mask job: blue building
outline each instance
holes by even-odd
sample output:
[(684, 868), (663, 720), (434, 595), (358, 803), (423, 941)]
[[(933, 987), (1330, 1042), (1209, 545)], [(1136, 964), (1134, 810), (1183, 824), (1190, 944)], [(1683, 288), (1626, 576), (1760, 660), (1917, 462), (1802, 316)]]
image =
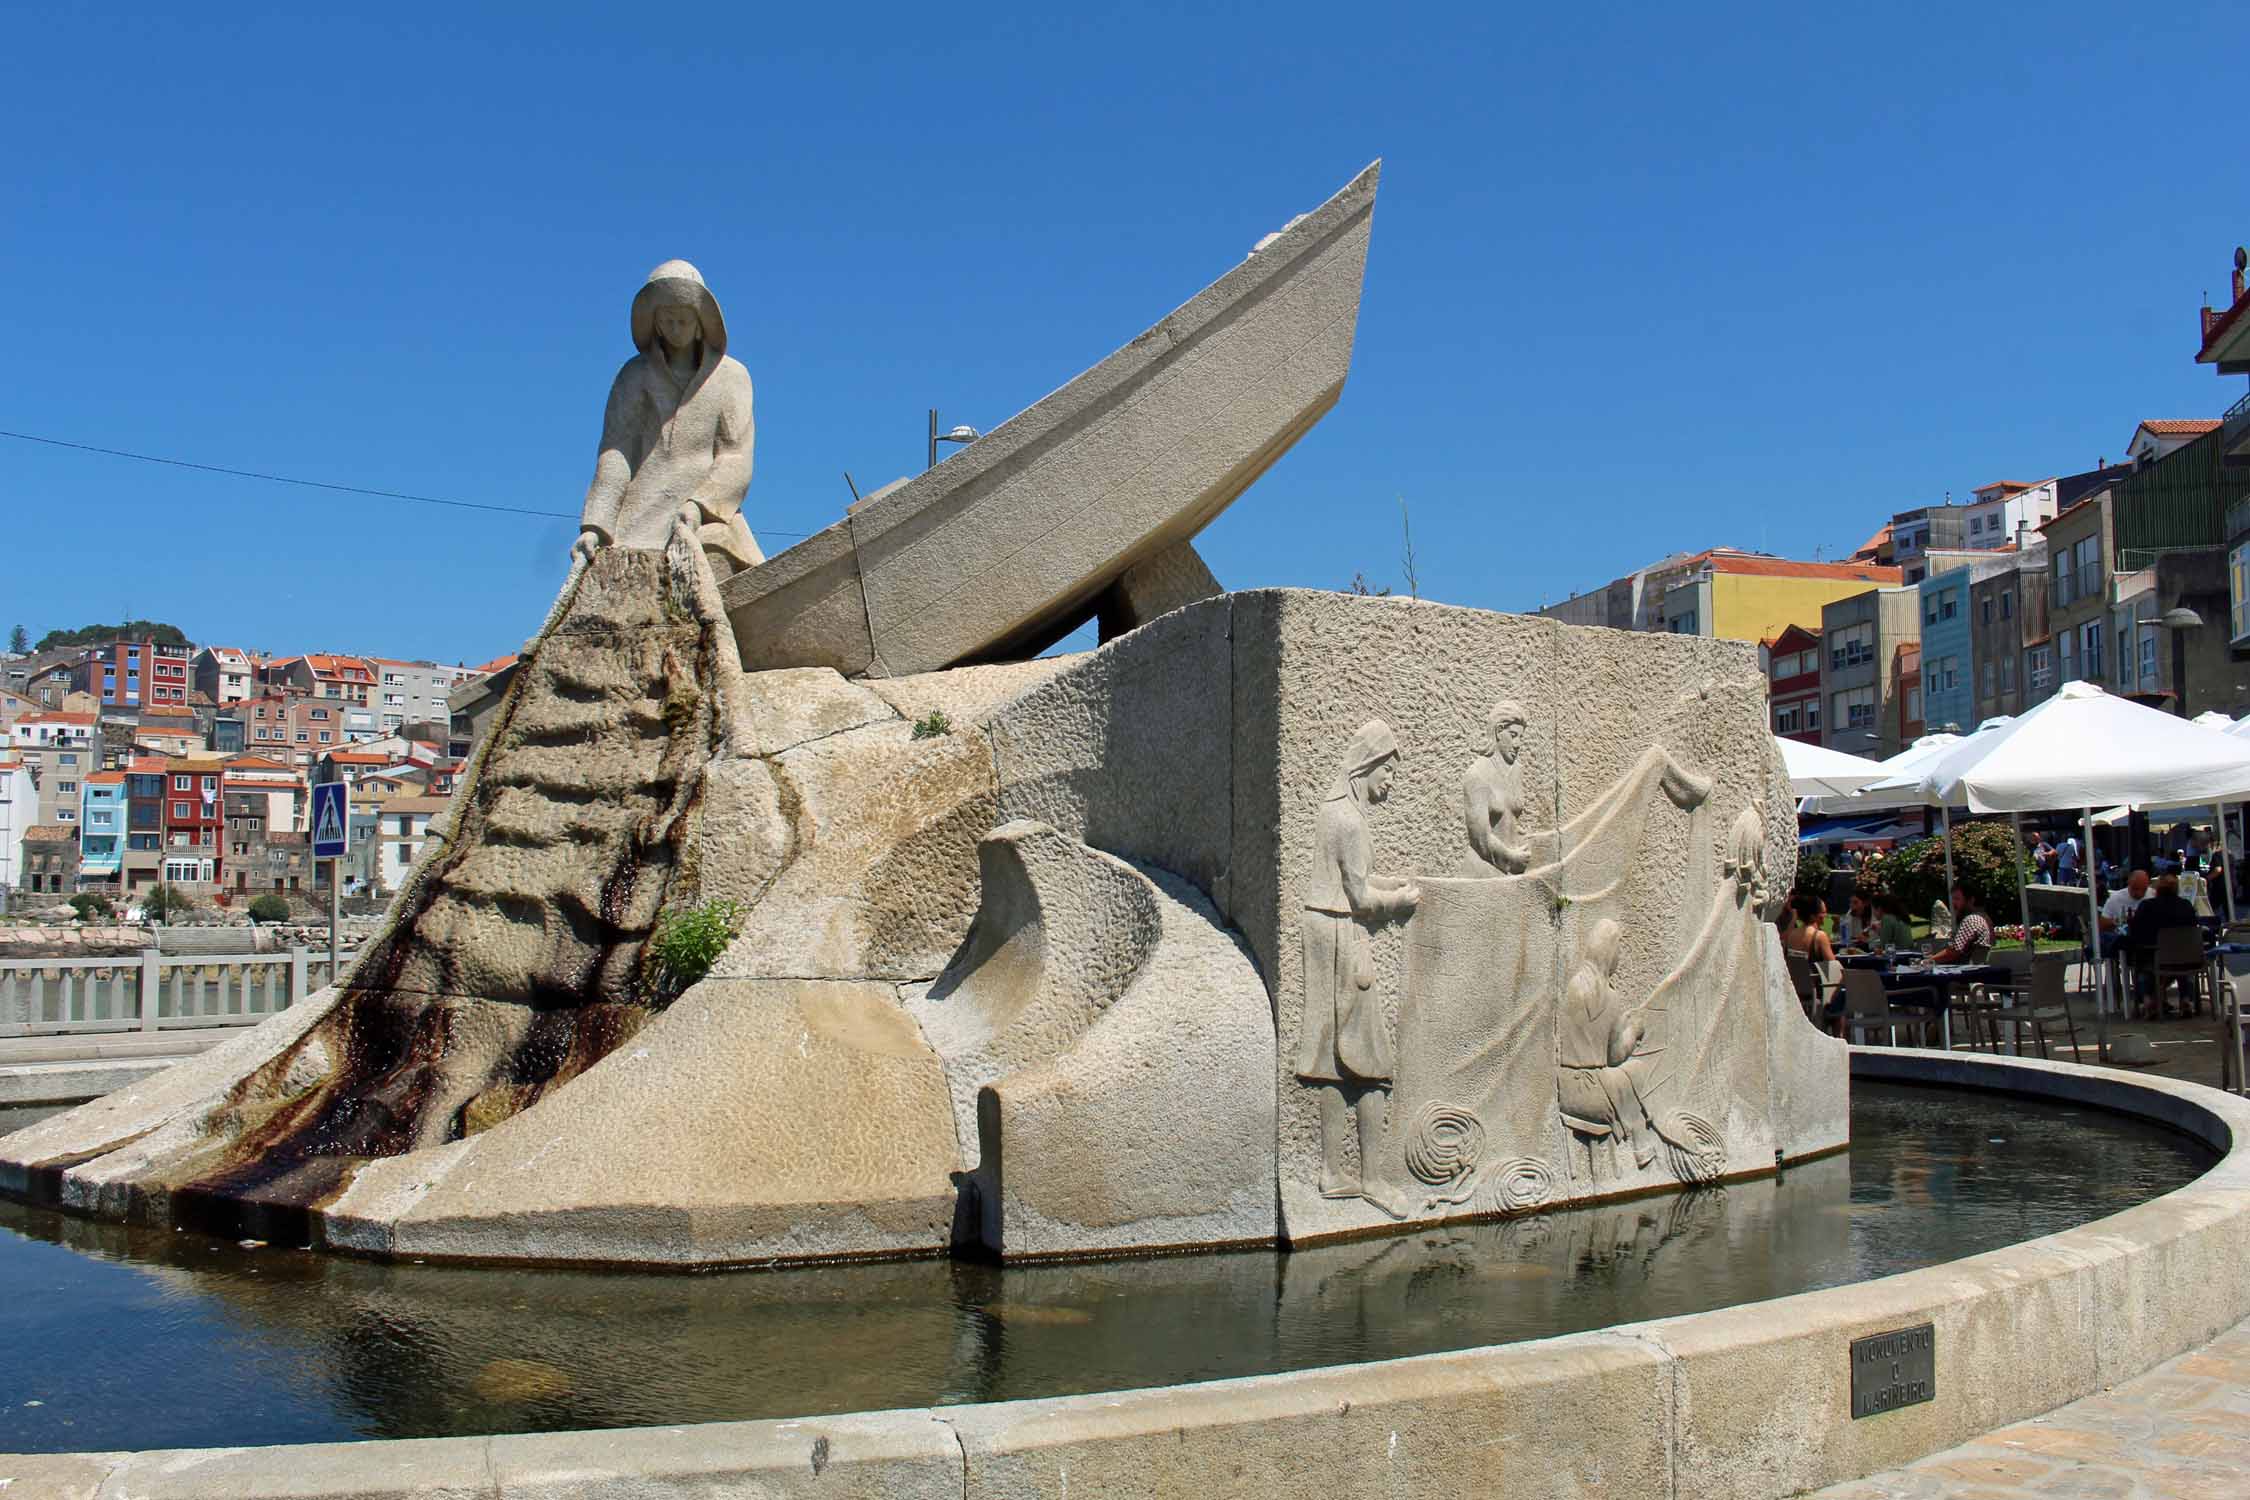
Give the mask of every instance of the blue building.
[(126, 773), (113, 771), (91, 774), (82, 781), (79, 825), (80, 855), (78, 878), (82, 884), (117, 883), (121, 877), (127, 818)]
[(1949, 729), (1962, 733), (1972, 731), (1976, 724), (1970, 599), (1971, 567), (1963, 566), (1923, 578), (1917, 586), (1921, 619), (1922, 717), (1928, 733)]

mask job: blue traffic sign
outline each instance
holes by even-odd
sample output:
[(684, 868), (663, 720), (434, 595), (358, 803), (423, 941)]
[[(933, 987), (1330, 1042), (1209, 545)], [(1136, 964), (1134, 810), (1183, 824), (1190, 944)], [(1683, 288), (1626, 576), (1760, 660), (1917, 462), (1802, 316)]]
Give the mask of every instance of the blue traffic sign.
[(347, 854), (349, 846), (348, 786), (340, 781), (315, 784), (311, 789), (311, 852), (315, 859), (339, 859)]

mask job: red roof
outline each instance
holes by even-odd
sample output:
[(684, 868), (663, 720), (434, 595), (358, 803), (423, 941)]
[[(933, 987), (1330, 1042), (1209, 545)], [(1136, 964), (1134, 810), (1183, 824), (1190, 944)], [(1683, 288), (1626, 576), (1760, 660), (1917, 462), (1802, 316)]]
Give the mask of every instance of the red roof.
[(84, 778), (84, 784), (96, 785), (123, 784), (126, 774), (122, 771), (107, 771), (96, 773)]
[(2199, 362), (2225, 334), (2243, 317), (2245, 308), (2250, 306), (2250, 290), (2245, 290), (2225, 312), (2214, 316), (2208, 316), (2198, 357)]
[(45, 723), (55, 724), (92, 725), (96, 722), (96, 714), (89, 712), (49, 711), (43, 713), (25, 716), (17, 720), (18, 725)]
[(161, 756), (135, 757), (127, 763), (127, 771), (136, 774), (165, 774), (171, 763), (169, 759)]
[(1864, 563), (1818, 563), (1717, 552), (1705, 556), (1715, 572), (1748, 576), (1787, 577), (1856, 581), (1896, 585), (1902, 581), (1901, 569)]
[(355, 673), (363, 677), (372, 678), (372, 670), (364, 659), (320, 653), (308, 653), (302, 658), (315, 677), (347, 677)]
[(245, 754), (230, 758), (226, 763), (228, 770), (282, 770), (289, 771), (295, 769), (287, 764), (254, 754)]
[(515, 664), (518, 659), (517, 653), (510, 653), (491, 660), (470, 670), (477, 675), (490, 675)]
[(2142, 421), (2136, 430), (2145, 430), (2156, 436), (2199, 436), (2215, 430), (2222, 424), (2217, 419), (2151, 419)]

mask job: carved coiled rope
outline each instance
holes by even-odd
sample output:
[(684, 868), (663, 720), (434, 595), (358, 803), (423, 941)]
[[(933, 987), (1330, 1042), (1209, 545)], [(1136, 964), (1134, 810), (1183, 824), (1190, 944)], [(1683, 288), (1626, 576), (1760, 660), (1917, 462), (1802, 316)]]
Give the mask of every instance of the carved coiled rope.
[(1419, 1181), (1441, 1189), (1456, 1184), (1474, 1172), (1483, 1149), (1484, 1129), (1475, 1114), (1463, 1108), (1434, 1101), (1424, 1106), (1414, 1121), (1404, 1149), (1407, 1167)]
[(1487, 1210), (1511, 1214), (1526, 1212), (1548, 1201), (1553, 1194), (1554, 1182), (1552, 1171), (1544, 1162), (1520, 1156), (1498, 1164), (1490, 1172), (1485, 1194)]
[(1707, 1183), (1715, 1181), (1724, 1174), (1726, 1163), (1725, 1143), (1716, 1127), (1700, 1116), (1684, 1111), (1677, 1111), (1655, 1122), (1656, 1130), (1666, 1147), (1668, 1163), (1675, 1176), (1684, 1182)]

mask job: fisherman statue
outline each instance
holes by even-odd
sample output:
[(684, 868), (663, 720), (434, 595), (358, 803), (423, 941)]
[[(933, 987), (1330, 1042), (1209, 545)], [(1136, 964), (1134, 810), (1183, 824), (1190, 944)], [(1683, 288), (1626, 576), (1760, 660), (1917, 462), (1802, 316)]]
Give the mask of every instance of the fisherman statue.
[(596, 470), (585, 499), (575, 556), (588, 560), (602, 546), (664, 550), (678, 524), (691, 528), (719, 580), (764, 559), (740, 511), (752, 474), (754, 431), (751, 379), (743, 365), (726, 355), (727, 335), (721, 309), (694, 266), (680, 259), (659, 264), (632, 301), (629, 328), (638, 353), (619, 370), (609, 394)]

